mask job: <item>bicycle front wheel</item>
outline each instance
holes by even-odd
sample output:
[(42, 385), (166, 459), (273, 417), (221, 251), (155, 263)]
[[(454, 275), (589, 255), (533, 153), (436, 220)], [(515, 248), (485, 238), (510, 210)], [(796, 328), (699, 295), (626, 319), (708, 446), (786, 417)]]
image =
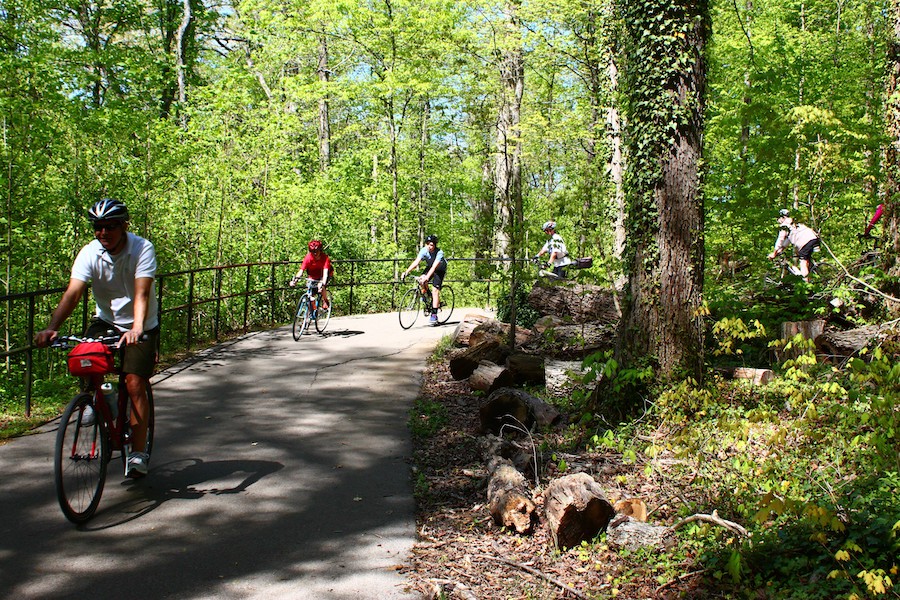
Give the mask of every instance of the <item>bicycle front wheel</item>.
[(399, 310), (399, 318), (400, 324), (403, 329), (409, 329), (415, 322), (421, 310), (418, 291), (415, 289), (410, 289), (403, 295)]
[(445, 324), (449, 320), (454, 308), (455, 297), (452, 287), (448, 285), (444, 285), (440, 291), (440, 305), (438, 311), (438, 322), (441, 324)]
[(303, 334), (308, 328), (311, 316), (309, 308), (309, 299), (305, 294), (298, 303), (293, 324), (293, 340), (298, 341)]
[(323, 333), (327, 326), (331, 315), (333, 303), (333, 296), (330, 297), (327, 309), (322, 308), (322, 299), (319, 300), (319, 307), (316, 313), (316, 317), (315, 326), (318, 333)]
[(73, 398), (64, 411), (57, 434), (54, 464), (55, 485), (59, 504), (66, 518), (77, 524), (85, 522), (92, 517), (98, 506), (103, 490), (110, 453), (109, 441), (105, 422), (99, 412), (93, 409), (93, 396), (89, 393), (82, 393)]

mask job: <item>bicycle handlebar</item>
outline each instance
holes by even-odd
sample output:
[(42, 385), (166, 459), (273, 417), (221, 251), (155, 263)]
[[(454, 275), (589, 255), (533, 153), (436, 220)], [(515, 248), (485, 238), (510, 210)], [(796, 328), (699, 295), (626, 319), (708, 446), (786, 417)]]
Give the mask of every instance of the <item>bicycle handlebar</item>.
[[(71, 335), (57, 336), (48, 346), (54, 348), (68, 349), (79, 343), (86, 342), (99, 342), (111, 348), (115, 348), (122, 336), (121, 334), (110, 335), (95, 337), (88, 337)], [(144, 342), (149, 340), (149, 334), (145, 333), (139, 338), (139, 342)]]

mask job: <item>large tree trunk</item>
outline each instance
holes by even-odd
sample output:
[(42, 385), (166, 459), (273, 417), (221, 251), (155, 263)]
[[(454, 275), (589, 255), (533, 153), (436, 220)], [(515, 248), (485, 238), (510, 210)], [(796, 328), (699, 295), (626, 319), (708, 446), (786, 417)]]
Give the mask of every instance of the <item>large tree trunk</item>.
[[(684, 369), (698, 377), (702, 371), (700, 325), (695, 313), (700, 307), (703, 279), (703, 204), (700, 169), (706, 86), (704, 51), (709, 32), (709, 12), (707, 0), (697, 0), (680, 5), (656, 4), (627, 0), (623, 4), (626, 27), (628, 96), (645, 98), (630, 105), (629, 126), (634, 132), (629, 138), (630, 184), (627, 188), (629, 248), (628, 255), (630, 296), (621, 324), (618, 356), (628, 362), (650, 356), (656, 358), (662, 376)], [(672, 65), (662, 78), (655, 71), (665, 64)], [(659, 23), (670, 23), (669, 28), (659, 30)]]
[(544, 494), (545, 504), (545, 511), (552, 538), (556, 547), (562, 549), (574, 547), (584, 541), (590, 540), (606, 528), (615, 514), (613, 507), (609, 502), (601, 486), (586, 473), (577, 473), (552, 480)]
[[(897, 209), (900, 198), (900, 0), (891, 0), (890, 15), (891, 27), (889, 31), (887, 52), (888, 72), (885, 95), (886, 99), (885, 113), (887, 140), (885, 151), (885, 169), (886, 173), (885, 190), (885, 234), (887, 239), (884, 245), (884, 261), (886, 269), (894, 277), (900, 276), (900, 214)], [(892, 302), (891, 307), (896, 312), (900, 307)], [(898, 289), (889, 289), (893, 293), (897, 293)]]

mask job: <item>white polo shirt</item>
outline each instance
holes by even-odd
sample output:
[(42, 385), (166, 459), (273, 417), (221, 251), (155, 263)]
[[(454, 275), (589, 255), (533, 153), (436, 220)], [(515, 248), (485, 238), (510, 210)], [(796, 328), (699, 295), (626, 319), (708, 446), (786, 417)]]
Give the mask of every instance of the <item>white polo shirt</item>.
[(159, 324), (158, 315), (158, 304), (155, 290), (155, 275), (157, 268), (155, 250), (151, 242), (128, 231), (125, 248), (115, 256), (111, 256), (96, 239), (83, 247), (76, 258), (72, 268), (71, 277), (90, 284), (96, 305), (96, 317), (113, 324), (123, 332), (131, 328), (134, 320), (135, 279), (148, 277), (154, 280), (151, 286), (144, 326), (145, 331), (155, 328)]

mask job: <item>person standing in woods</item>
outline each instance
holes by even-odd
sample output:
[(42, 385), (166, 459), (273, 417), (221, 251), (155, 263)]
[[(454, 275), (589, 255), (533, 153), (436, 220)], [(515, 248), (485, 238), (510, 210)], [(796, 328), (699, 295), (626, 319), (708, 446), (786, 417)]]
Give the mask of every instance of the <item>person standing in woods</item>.
[(548, 264), (552, 269), (553, 274), (560, 278), (565, 278), (565, 267), (573, 262), (569, 256), (566, 246), (562, 238), (556, 231), (556, 222), (551, 220), (544, 223), (541, 230), (550, 237), (535, 257), (540, 258), (543, 254), (548, 253)]
[(146, 475), (149, 468), (149, 456), (146, 452), (149, 411), (147, 387), (156, 365), (159, 336), (158, 306), (155, 288), (157, 265), (155, 250), (151, 242), (128, 231), (129, 215), (126, 204), (114, 199), (101, 199), (86, 212), (96, 238), (80, 250), (73, 264), (70, 281), (46, 328), (35, 335), (34, 342), (39, 348), (48, 345), (58, 336), (59, 329), (77, 306), (89, 283), (96, 305), (96, 314), (85, 332), (85, 337), (99, 337), (114, 331), (121, 335), (118, 346), (123, 349), (121, 367), (133, 408), (131, 416), (132, 450), (127, 459), (126, 476), (134, 478)]
[(416, 258), (402, 274), (403, 279), (424, 260), (426, 264), (424, 273), (416, 278), (423, 290), (423, 295), (428, 293), (428, 281), (432, 282), (431, 294), (432, 298), (432, 305), (430, 321), (434, 326), (438, 324), (437, 312), (440, 305), (440, 292), (447, 269), (447, 263), (443, 251), (438, 248), (438, 237), (432, 234), (425, 237), (425, 244), (420, 250)]

